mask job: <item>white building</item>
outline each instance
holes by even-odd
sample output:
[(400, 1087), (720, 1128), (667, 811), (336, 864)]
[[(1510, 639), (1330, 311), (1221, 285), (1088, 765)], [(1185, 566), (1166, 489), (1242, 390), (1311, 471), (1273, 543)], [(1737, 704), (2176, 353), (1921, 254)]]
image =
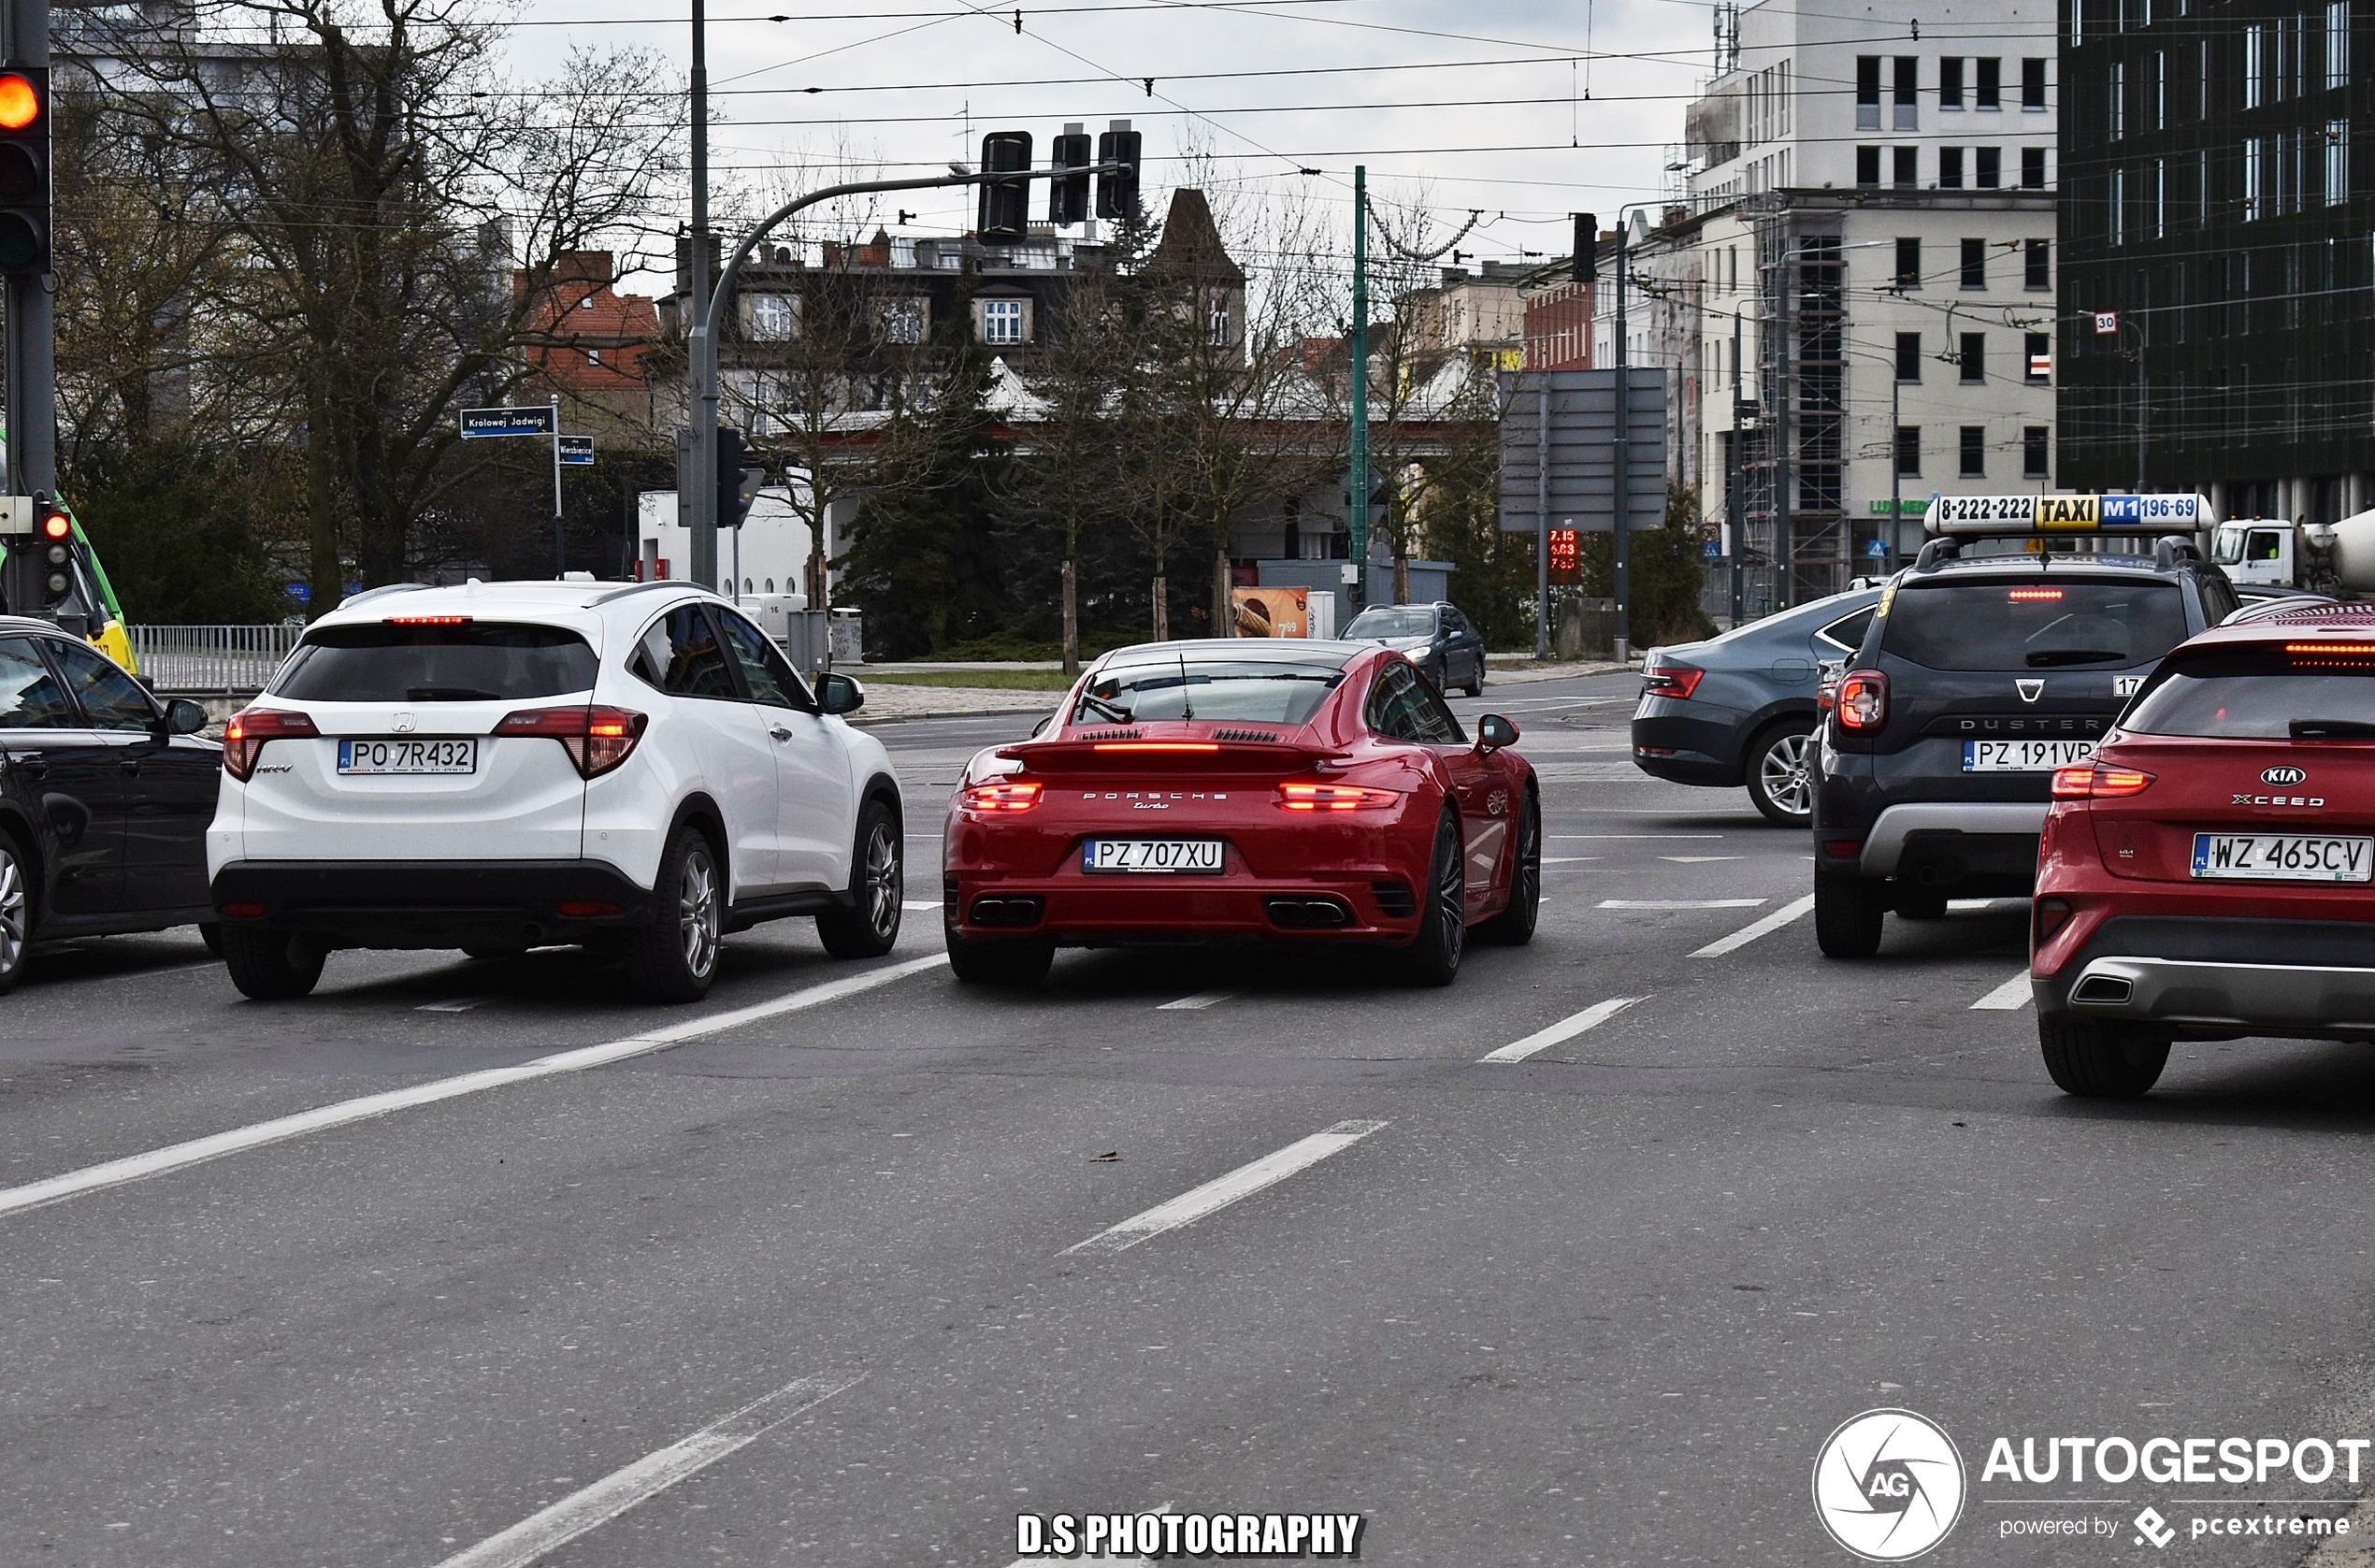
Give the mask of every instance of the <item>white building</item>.
[[(1670, 367), (1674, 475), (1697, 488), (1728, 554), (1742, 550), (1748, 614), (1816, 597), (1900, 557), (1918, 543), (1918, 512), (1933, 492), (2052, 489), (2055, 128), (2052, 4), (2036, 0), (1951, 4), (1910, 25), (1900, 7), (1766, 0), (1719, 21), (1720, 71), (1688, 113), (1687, 197), (1631, 229), (1626, 345), (1632, 364)], [(1595, 364), (1612, 364), (1614, 288), (1598, 296)]]

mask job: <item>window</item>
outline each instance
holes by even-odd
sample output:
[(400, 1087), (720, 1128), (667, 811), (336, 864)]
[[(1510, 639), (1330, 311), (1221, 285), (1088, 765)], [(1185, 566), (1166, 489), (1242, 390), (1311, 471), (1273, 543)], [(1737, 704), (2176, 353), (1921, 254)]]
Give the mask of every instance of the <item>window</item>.
[(2029, 333), (2025, 335), (2026, 380), (2030, 384), (2044, 384), (2050, 380), (2051, 366), (2051, 335), (2044, 333)]
[(2189, 636), (2181, 589), (2169, 581), (2067, 582), (2055, 598), (2044, 599), (2005, 584), (1935, 580), (1901, 590), (1882, 626), (1883, 650), (1932, 669), (1979, 671), (2120, 668), (2157, 658)]
[(2069, 14), (2069, 46), (2073, 48), (2081, 46), (2085, 42), (2084, 26), (2084, 9), (2087, 0), (2070, 0)]
[(49, 644), (50, 655), (64, 675), (66, 685), (80, 704), (86, 722), (96, 730), (147, 731), (158, 722), (158, 711), (141, 685), (111, 660), (80, 641), (52, 640)]
[(1959, 287), (1968, 290), (1983, 290), (1986, 286), (1986, 242), (1979, 238), (1965, 237), (1961, 240), (1960, 251)]
[(2209, 44), (2205, 40), (2198, 46), (2198, 62), (2195, 76), (2197, 98), (2195, 118), (2207, 120), (2209, 114)]
[(1999, 110), (2001, 107), (2001, 59), (1993, 57), (1980, 57), (1976, 62), (1976, 108), (1981, 111)]
[(879, 308), (879, 319), (883, 339), (885, 343), (900, 345), (919, 345), (926, 341), (928, 334), (928, 302), (920, 296), (885, 301)]
[(631, 671), (648, 683), (675, 695), (733, 699), (739, 697), (726, 653), (700, 604), (686, 604), (665, 613), (647, 629), (628, 665)]
[(2325, 132), (2325, 199), (2327, 206), (2340, 206), (2350, 194), (2350, 122), (2346, 118), (2327, 121)]
[[(2247, 137), (2243, 144), (2242, 215), (2246, 221), (2261, 218), (2265, 211), (2264, 194), (2263, 137)], [(2114, 174), (2114, 187), (2116, 191), (2118, 177)]]
[(593, 309), (595, 301), (591, 294), (580, 297), (578, 304), (578, 309), (589, 310)]
[(1893, 128), (1901, 132), (1918, 129), (1918, 114), (1917, 104), (1919, 61), (1917, 57), (1896, 57), (1893, 62)]
[(784, 295), (773, 294), (757, 294), (747, 297), (744, 313), (744, 330), (752, 341), (772, 342), (788, 341), (793, 338), (795, 329), (795, 312), (793, 301)]
[(1880, 58), (1876, 56), (1858, 56), (1857, 64), (1856, 129), (1875, 132), (1880, 129)]
[(1025, 342), (1025, 302), (1018, 299), (992, 299), (979, 302), (980, 341), (991, 345), (1017, 345)]
[(2043, 190), (2047, 184), (2047, 150), (2042, 147), (2025, 147), (2021, 150), (2020, 187), (2028, 190)]
[(2295, 723), (2323, 721), (2334, 726), (2326, 734), (2339, 741), (2364, 729), (2375, 716), (2375, 683), (2363, 669), (2347, 666), (2303, 669), (2278, 646), (2248, 643), (2209, 647), (2181, 659), (2172, 658), (2148, 681), (2127, 726), (2146, 734), (2246, 740), (2283, 740), (2296, 736)]
[(586, 640), (574, 631), (554, 626), (478, 621), (457, 626), (408, 626), (367, 622), (309, 630), (275, 682), (272, 695), (302, 701), (430, 702), (537, 698), (592, 691), (598, 663)]
[(1895, 286), (1900, 289), (1920, 288), (1922, 280), (1922, 240), (1918, 237), (1898, 237), (1895, 242)]
[(1960, 57), (1943, 57), (1939, 63), (1938, 96), (1941, 109), (1960, 111), (1964, 107), (1964, 59)]
[(1897, 147), (1892, 149), (1893, 162), (1893, 182), (1896, 187), (1909, 189), (1918, 184), (1918, 150), (1913, 147)]
[(0, 729), (35, 729), (77, 727), (77, 722), (70, 705), (31, 640), (13, 638), (0, 640)]
[(739, 664), (750, 700), (763, 705), (813, 712), (813, 702), (786, 658), (763, 633), (733, 612), (711, 606), (724, 626), (727, 642)]
[(1465, 741), (1449, 710), (1408, 664), (1398, 661), (1383, 668), (1374, 684), (1367, 707), (1366, 719), (1372, 730), (1380, 735), (1422, 743), (1453, 745)]
[(2330, 0), (2325, 8), (2325, 40), (2324, 83), (2329, 91), (2349, 85), (2351, 72), (2351, 23), (2349, 0)]
[(2266, 99), (2267, 72), (2267, 26), (2254, 22), (2244, 29), (2243, 108), (2260, 108)]
[(1304, 724), (1343, 679), (1343, 660), (1240, 662), (1207, 655), (1189, 654), (1184, 661), (1175, 654), (1169, 657), (1148, 656), (1107, 663), (1099, 678), (1086, 688), (1085, 697), (1096, 698), (1101, 709), (1083, 700), (1072, 710), (1072, 723), (1115, 722), (1115, 708), (1129, 712), (1139, 722), (1176, 719), (1190, 708), (1199, 719), (1295, 725)]
[(1820, 628), (1815, 635), (1845, 654), (1852, 655), (1859, 650), (1876, 616), (1876, 608), (1864, 608)]
[(1959, 147), (1941, 147), (1938, 151), (1938, 188), (1943, 189), (1961, 189), (1964, 183), (1964, 150)]
[(2049, 479), (2050, 426), (2032, 425), (2023, 427), (2023, 477), (2027, 479), (2043, 480)]
[(1998, 189), (2001, 185), (2002, 166), (2001, 149), (1997, 147), (1981, 147), (1975, 150), (1975, 186), (1983, 190)]
[(1880, 180), (1880, 149), (1876, 146), (1858, 146), (1856, 150), (1856, 184), (1861, 187), (1878, 186)]
[(2107, 239), (2109, 244), (2116, 246), (2124, 243), (2125, 171), (2114, 169), (2109, 175), (2107, 187), (2108, 208)]
[(1899, 425), (1895, 431), (1894, 458), (1896, 474), (1901, 477), (1919, 477), (1921, 473), (1921, 427)]
[(2107, 137), (2115, 140), (2123, 136), (2125, 120), (2125, 74), (2123, 62), (2112, 62), (2109, 70), (2105, 104)]
[(2024, 287), (2033, 290), (2050, 290), (2051, 286), (2051, 241), (2040, 238), (2029, 238), (2024, 244)]
[(1984, 354), (1985, 334), (1977, 332), (1966, 332), (1960, 335), (1960, 380), (1965, 384), (1984, 381)]
[(1959, 477), (1966, 479), (1985, 477), (1985, 426), (1961, 426), (1959, 432)]
[(1225, 297), (1211, 305), (1208, 315), (1208, 346), (1226, 347), (1232, 339), (1232, 319), (1229, 301)]
[(1905, 382), (1919, 382), (1922, 379), (1922, 338), (1919, 333), (1902, 332), (1895, 335), (1895, 380)]
[(2022, 108), (2026, 111), (2041, 111), (2047, 109), (2047, 59), (2032, 57), (2022, 60)]
[(590, 367), (598, 368), (601, 365), (601, 351), (597, 348), (585, 351), (586, 363)]

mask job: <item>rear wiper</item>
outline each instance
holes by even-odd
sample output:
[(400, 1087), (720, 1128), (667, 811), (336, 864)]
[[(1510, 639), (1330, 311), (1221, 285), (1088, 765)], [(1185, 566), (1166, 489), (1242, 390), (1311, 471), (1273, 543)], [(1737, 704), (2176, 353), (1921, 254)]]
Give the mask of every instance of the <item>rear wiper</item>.
[(441, 701), (497, 700), (501, 694), (473, 688), (452, 686), (416, 686), (408, 688), (407, 699), (417, 702)]
[(2340, 719), (2295, 719), (2288, 726), (2291, 739), (2375, 739), (2375, 722)]
[(2026, 663), (2032, 669), (2123, 660), (2131, 656), (2123, 650), (2080, 649), (2054, 649), (2033, 651), (2026, 655)]
[(1116, 705), (1095, 696), (1084, 693), (1080, 700), (1082, 705), (1093, 708), (1112, 721), (1125, 725), (1133, 722), (1131, 710)]

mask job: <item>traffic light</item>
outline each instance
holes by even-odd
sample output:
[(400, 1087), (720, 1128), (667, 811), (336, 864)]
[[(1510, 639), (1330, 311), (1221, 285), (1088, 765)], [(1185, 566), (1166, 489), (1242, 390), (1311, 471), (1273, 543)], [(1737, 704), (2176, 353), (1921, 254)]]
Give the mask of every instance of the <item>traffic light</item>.
[[(1028, 230), (1029, 180), (988, 180), (981, 185), (976, 229), (978, 237), (986, 241), (1021, 238)], [(984, 174), (1022, 173), (1030, 168), (1032, 138), (1029, 132), (1005, 131), (990, 133), (984, 137), (981, 167)]]
[(13, 66), (0, 72), (0, 273), (41, 276), (50, 271), (50, 131), (48, 70)]
[(721, 426), (718, 431), (715, 475), (717, 483), (716, 525), (721, 528), (738, 528), (745, 519), (764, 480), (764, 468), (751, 465), (751, 453), (742, 432), (732, 426)]
[(1127, 222), (1137, 217), (1142, 135), (1130, 129), (1128, 120), (1116, 120), (1098, 139), (1097, 162), (1101, 165), (1118, 165), (1124, 166), (1097, 174), (1096, 214), (1099, 218)]
[(1574, 214), (1574, 238), (1572, 253), (1572, 281), (1577, 283), (1589, 282), (1596, 273), (1597, 222), (1595, 213)]
[(72, 560), (73, 526), (69, 514), (44, 496), (35, 497), (36, 534), (40, 586), (38, 613), (56, 619), (72, 595), (75, 576)]
[(1065, 174), (1050, 181), (1049, 218), (1050, 224), (1066, 225), (1079, 223), (1089, 216), (1090, 179), (1087, 169), (1092, 158), (1091, 140), (1079, 124), (1072, 123), (1054, 140), (1051, 151), (1052, 162), (1056, 167), (1080, 171)]

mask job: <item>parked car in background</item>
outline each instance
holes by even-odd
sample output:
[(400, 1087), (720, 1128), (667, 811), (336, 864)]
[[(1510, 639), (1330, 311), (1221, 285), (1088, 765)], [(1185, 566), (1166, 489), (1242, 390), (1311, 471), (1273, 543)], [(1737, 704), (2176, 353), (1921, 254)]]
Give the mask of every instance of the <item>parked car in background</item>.
[(1848, 659), (1861, 643), (1882, 590), (1875, 586), (1858, 588), (1766, 617), (1704, 641), (1650, 649), (1644, 657), (1644, 689), (1632, 724), (1633, 758), (1638, 767), (1656, 777), (1688, 784), (1746, 788), (1758, 810), (1777, 826), (1806, 827), (1812, 813), (1807, 755), (1818, 719), (1818, 689), (1823, 668)]
[(1417, 666), (1439, 693), (1461, 687), (1471, 697), (1480, 696), (1486, 681), (1486, 649), (1482, 636), (1463, 613), (1447, 600), (1433, 603), (1371, 607), (1353, 618), (1341, 636), (1347, 640), (1378, 642), (1401, 654)]
[(112, 660), (48, 622), (0, 615), (0, 992), (13, 986), (24, 970), (29, 944), (39, 940), (151, 930), (213, 919), (206, 878), (206, 831), (214, 813), (220, 748), (194, 736), (208, 720), (203, 708), (184, 698), (160, 703)]
[(864, 699), (856, 682), (828, 673), (813, 693), (759, 629), (718, 596), (673, 581), (627, 585), (568, 582), (482, 583), (367, 594), (313, 623), (263, 697), (226, 726), (220, 807), (208, 838), (211, 885), (231, 978), (251, 998), (304, 996), (336, 947), (457, 948), (482, 958), (570, 942), (623, 959), (634, 992), (652, 1000), (691, 1000), (708, 991), (724, 935), (776, 917), (813, 915), (826, 948), (841, 957), (879, 957), (896, 942), (902, 907), (903, 851), (899, 784), (881, 742), (842, 722)]

